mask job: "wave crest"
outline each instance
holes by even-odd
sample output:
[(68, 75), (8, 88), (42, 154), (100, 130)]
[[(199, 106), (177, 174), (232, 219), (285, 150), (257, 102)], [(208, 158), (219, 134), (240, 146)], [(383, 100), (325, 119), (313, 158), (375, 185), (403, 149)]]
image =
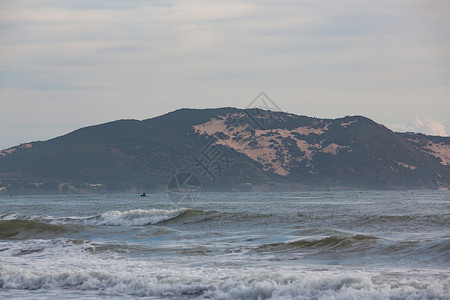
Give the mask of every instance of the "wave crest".
[(191, 209), (183, 208), (171, 210), (157, 209), (144, 210), (142, 209), (131, 210), (123, 212), (119, 211), (109, 211), (104, 213), (92, 220), (93, 225), (123, 226), (141, 226), (155, 224), (174, 218)]
[(60, 225), (56, 225), (29, 220), (17, 220), (0, 220), (0, 239), (15, 239), (38, 238), (46, 238), (50, 237), (55, 236), (62, 233), (75, 230), (74, 228), (70, 228), (66, 226)]
[(377, 242), (380, 238), (374, 236), (360, 235), (355, 235), (353, 236), (332, 236), (311, 240), (299, 240), (290, 242), (282, 243), (276, 243), (263, 245), (258, 249), (263, 252), (270, 251), (286, 251), (300, 249), (319, 249), (326, 250), (347, 249), (351, 249), (355, 247), (365, 247)]
[(187, 208), (179, 208), (170, 210), (162, 209), (151, 209), (147, 210), (141, 209), (137, 209), (125, 211), (120, 211), (116, 210), (112, 211), (108, 211), (99, 215), (82, 217), (62, 217), (58, 218), (50, 216), (34, 216), (15, 214), (5, 214), (0, 217), (0, 221), (3, 225), (6, 222), (13, 222), (11, 223), (7, 223), (8, 228), (20, 226), (27, 228), (32, 228), (31, 224), (35, 224), (36, 226), (48, 229), (52, 226), (58, 225), (75, 224), (79, 225), (110, 226), (142, 226), (155, 224), (176, 218), (178, 217), (189, 216), (196, 212), (195, 210)]

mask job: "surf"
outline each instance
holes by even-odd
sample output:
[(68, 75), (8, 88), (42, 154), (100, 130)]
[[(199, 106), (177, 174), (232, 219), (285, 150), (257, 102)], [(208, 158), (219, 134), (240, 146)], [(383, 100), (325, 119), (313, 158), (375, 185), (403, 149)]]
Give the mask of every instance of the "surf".
[(76, 231), (76, 228), (68, 226), (62, 225), (56, 225), (30, 220), (0, 220), (0, 239), (16, 239), (39, 238), (45, 238), (57, 236), (67, 233), (72, 233)]

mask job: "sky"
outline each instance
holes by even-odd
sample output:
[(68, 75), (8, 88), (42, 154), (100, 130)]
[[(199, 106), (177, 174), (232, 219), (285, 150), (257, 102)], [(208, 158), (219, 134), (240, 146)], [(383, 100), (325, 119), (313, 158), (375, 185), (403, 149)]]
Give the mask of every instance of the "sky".
[(31, 141), (46, 140), (83, 127), (120, 119), (148, 119), (180, 108), (245, 107), (263, 90), (283, 111), (320, 118), (337, 118), (349, 115), (364, 115), (396, 131), (410, 131), (446, 136), (450, 133), (450, 0), (321, 0), (251, 0), (247, 1), (185, 0), (150, 1), (122, 0), (52, 0), (0, 0), (0, 150)]

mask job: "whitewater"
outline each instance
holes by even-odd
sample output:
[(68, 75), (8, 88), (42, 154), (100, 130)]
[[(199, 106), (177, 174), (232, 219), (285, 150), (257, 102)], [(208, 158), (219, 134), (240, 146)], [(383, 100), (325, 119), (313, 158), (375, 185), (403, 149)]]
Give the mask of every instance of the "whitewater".
[(256, 193), (204, 193), (193, 201), (175, 204), (164, 194), (154, 194), (143, 197), (129, 195), (0, 196), (0, 298), (9, 299), (326, 299), (450, 299), (450, 191), (317, 191), (311, 192)]

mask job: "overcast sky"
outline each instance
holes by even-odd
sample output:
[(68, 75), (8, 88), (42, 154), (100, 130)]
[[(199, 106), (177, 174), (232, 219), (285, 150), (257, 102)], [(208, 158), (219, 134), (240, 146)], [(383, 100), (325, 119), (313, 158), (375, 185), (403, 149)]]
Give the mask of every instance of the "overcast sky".
[(35, 140), (46, 140), (82, 127), (119, 119), (147, 119), (182, 107), (203, 108), (231, 106), (245, 108), (259, 92), (265, 91), (282, 110), (301, 115), (332, 118), (354, 115), (364, 115), (397, 131), (413, 131), (446, 136), (450, 133), (450, 1), (446, 0), (329, 0), (216, 1), (184, 0), (152, 1), (114, 0), (64, 0), (44, 1), (0, 0), (0, 149)]

